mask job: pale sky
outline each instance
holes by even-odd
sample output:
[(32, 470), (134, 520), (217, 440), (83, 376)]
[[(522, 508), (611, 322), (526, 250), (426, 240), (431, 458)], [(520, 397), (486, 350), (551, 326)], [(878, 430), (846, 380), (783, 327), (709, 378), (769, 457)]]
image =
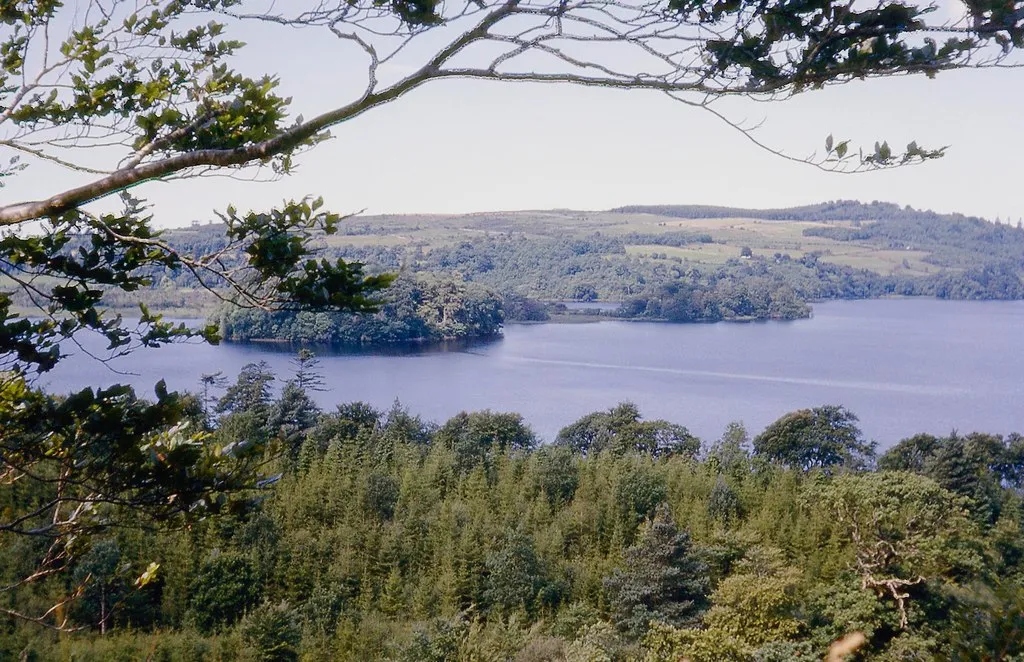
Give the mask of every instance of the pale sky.
[[(679, 104), (658, 93), (618, 91), (551, 85), (448, 81), (432, 83), (332, 130), (334, 139), (299, 158), (299, 172), (278, 182), (240, 182), (225, 178), (145, 184), (135, 192), (153, 203), (160, 225), (176, 225), (213, 218), (211, 211), (233, 203), (242, 210), (272, 206), (287, 198), (322, 194), (333, 211), (377, 213), (442, 213), (553, 208), (595, 210), (630, 204), (702, 204), (753, 207), (779, 207), (838, 199), (883, 200), (916, 207), (1014, 220), (1024, 216), (1024, 131), (1020, 130), (1024, 106), (1024, 70), (947, 72), (932, 80), (916, 77), (869, 81), (808, 93), (784, 103), (733, 102), (726, 108), (734, 118), (764, 122), (757, 138), (799, 156), (821, 149), (827, 133), (868, 146), (882, 138), (899, 148), (914, 139), (924, 147), (950, 146), (946, 158), (915, 167), (856, 175), (830, 174), (768, 154), (708, 113)], [(246, 70), (279, 73), (284, 93), (294, 96), (293, 112), (314, 115), (346, 100), (365, 69), (353, 52), (339, 50), (334, 39), (296, 31), (270, 48), (260, 47), (258, 32), (243, 36), (253, 45), (242, 59)], [(36, 167), (0, 189), (0, 202), (13, 202), (53, 193), (54, 176)]]

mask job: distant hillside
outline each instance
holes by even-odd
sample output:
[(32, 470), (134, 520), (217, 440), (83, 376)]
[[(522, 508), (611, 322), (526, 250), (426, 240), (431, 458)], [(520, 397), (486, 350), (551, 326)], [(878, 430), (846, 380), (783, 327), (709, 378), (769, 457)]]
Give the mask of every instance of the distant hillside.
[[(364, 263), (371, 272), (427, 273), (486, 286), (508, 300), (621, 302), (628, 316), (691, 321), (786, 318), (806, 315), (805, 302), (830, 299), (920, 295), (957, 299), (1024, 299), (1024, 229), (960, 214), (941, 214), (883, 202), (833, 201), (783, 209), (751, 209), (695, 205), (635, 205), (607, 211), (541, 210), (463, 214), (361, 216), (345, 221), (337, 234), (319, 239), (324, 255)], [(155, 273), (147, 301), (177, 309), (203, 294), (194, 273), (183, 271)], [(224, 248), (224, 225), (214, 223), (167, 231), (163, 238), (185, 253), (198, 255)], [(245, 256), (233, 253), (221, 257), (226, 264), (239, 265)]]
[(611, 209), (612, 213), (650, 214), (678, 218), (696, 219), (717, 218), (744, 218), (766, 220), (817, 222), (828, 221), (871, 221), (894, 220), (985, 222), (983, 219), (956, 214), (941, 214), (928, 210), (917, 210), (909, 206), (903, 207), (893, 203), (875, 201), (868, 203), (850, 200), (839, 200), (810, 205), (776, 209), (750, 209), (719, 206), (693, 205), (633, 205)]
[[(680, 218), (694, 221), (725, 218), (814, 223), (800, 231), (804, 237), (827, 239), (840, 244), (878, 251), (910, 251), (928, 254), (921, 258), (924, 263), (946, 268), (963, 269), (988, 265), (999, 265), (1019, 272), (1024, 271), (1024, 230), (1018, 225), (992, 223), (978, 217), (959, 214), (944, 214), (881, 202), (836, 201), (792, 208), (764, 210), (700, 206), (632, 206), (619, 208), (611, 212), (625, 215), (642, 213), (669, 218)], [(835, 246), (824, 248), (832, 254), (841, 254), (844, 249)]]

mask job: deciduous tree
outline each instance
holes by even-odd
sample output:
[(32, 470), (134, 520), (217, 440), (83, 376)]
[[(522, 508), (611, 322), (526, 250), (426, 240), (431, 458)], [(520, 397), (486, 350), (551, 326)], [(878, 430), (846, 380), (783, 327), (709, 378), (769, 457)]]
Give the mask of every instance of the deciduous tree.
[(858, 428), (856, 415), (841, 406), (827, 405), (810, 409), (799, 410), (785, 415), (767, 427), (753, 442), (755, 454), (788, 467), (806, 470), (839, 466), (856, 469), (864, 467), (874, 456), (874, 443), (864, 441)]
[(917, 587), (930, 581), (955, 581), (969, 576), (980, 568), (982, 560), (976, 538), (977, 532), (967, 517), (966, 501), (941, 487), (933, 480), (907, 472), (884, 472), (842, 475), (809, 492), (811, 497), (832, 511), (841, 532), (853, 543), (853, 568), (861, 580), (862, 588), (893, 600), (896, 604), (902, 629), (908, 626), (907, 605)]

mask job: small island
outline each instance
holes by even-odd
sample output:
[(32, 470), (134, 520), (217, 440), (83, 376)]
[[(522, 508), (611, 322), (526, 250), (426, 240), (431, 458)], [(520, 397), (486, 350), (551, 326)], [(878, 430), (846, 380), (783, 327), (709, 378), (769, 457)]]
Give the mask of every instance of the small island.
[(425, 273), (402, 275), (389, 287), (379, 310), (373, 314), (355, 314), (283, 310), (271, 312), (233, 307), (221, 310), (216, 317), (222, 339), (238, 342), (264, 342), (271, 341), (301, 344), (322, 344), (346, 347), (361, 347), (405, 343), (423, 343), (490, 338), (500, 335), (503, 316), (501, 297), (488, 288), (477, 284)]

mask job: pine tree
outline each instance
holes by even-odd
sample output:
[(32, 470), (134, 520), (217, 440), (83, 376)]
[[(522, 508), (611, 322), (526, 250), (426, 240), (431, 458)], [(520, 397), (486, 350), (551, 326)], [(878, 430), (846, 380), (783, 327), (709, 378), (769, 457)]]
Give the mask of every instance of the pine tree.
[(307, 348), (301, 348), (294, 359), (290, 362), (295, 366), (295, 381), (299, 388), (308, 391), (325, 391), (323, 375), (320, 372), (320, 361), (316, 358), (316, 354)]
[(312, 400), (306, 390), (295, 381), (289, 381), (282, 391), (280, 399), (271, 407), (267, 417), (267, 426), (271, 433), (277, 435), (285, 445), (291, 458), (294, 459), (298, 456), (307, 432), (315, 426), (322, 411)]
[(216, 398), (212, 395), (211, 390), (224, 388), (227, 384), (227, 379), (220, 370), (213, 373), (203, 373), (199, 379), (202, 390), (201, 396), (201, 403), (205, 423), (209, 425), (213, 409), (216, 404)]
[(394, 563), (385, 581), (380, 604), (381, 611), (390, 616), (395, 617), (399, 616), (405, 611), (406, 605), (406, 599), (405, 594), (406, 590), (405, 581), (403, 578), (398, 564)]
[(727, 524), (741, 516), (741, 505), (737, 494), (725, 481), (723, 477), (719, 474), (709, 497), (707, 508), (708, 516), (712, 519)]
[(936, 481), (941, 487), (970, 499), (972, 515), (980, 522), (993, 523), (998, 514), (998, 509), (982, 480), (982, 474), (988, 472), (982, 457), (970, 452), (964, 439), (954, 433), (941, 446), (927, 463), (925, 474)]
[(230, 412), (237, 413), (259, 411), (266, 407), (270, 400), (270, 384), (276, 379), (265, 361), (245, 365), (240, 372), (234, 385), (230, 386), (225, 394), (218, 402), (216, 409), (218, 413)]
[(639, 542), (625, 551), (623, 567), (616, 570), (605, 582), (616, 624), (621, 629), (634, 636), (642, 635), (651, 621), (663, 622), (677, 627), (693, 624), (705, 606), (709, 587), (706, 568), (693, 551), (689, 534), (678, 530), (666, 507), (661, 507), (654, 519), (643, 531)]

